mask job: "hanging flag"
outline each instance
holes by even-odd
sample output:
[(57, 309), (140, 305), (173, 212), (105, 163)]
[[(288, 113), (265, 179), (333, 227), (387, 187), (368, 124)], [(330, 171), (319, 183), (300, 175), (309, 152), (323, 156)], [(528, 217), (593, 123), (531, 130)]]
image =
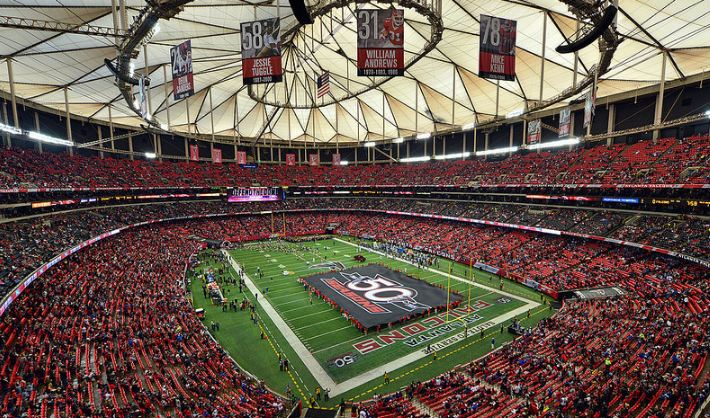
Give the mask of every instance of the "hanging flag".
[(566, 107), (561, 110), (559, 114), (559, 138), (565, 138), (570, 135), (571, 121), (571, 111), (570, 107)]
[(317, 98), (320, 98), (329, 93), (330, 89), (329, 80), (329, 72), (325, 72), (317, 78)]
[(332, 154), (332, 165), (335, 166), (339, 166), (341, 161), (341, 156), (339, 153), (336, 153)]
[(295, 154), (289, 153), (290, 154), (286, 154), (286, 165), (289, 166), (295, 166), (296, 164), (296, 158)]
[(188, 40), (180, 44), (171, 48), (171, 64), (172, 72), (173, 94), (174, 100), (178, 100), (194, 95), (193, 71), (192, 66), (191, 41)]
[(541, 119), (536, 119), (538, 120), (533, 120), (528, 122), (528, 144), (534, 144), (539, 142), (541, 138)]
[(404, 9), (397, 9), (393, 7), (386, 9), (363, 9), (357, 10), (357, 32), (358, 76), (402, 76), (404, 72)]
[(222, 150), (217, 148), (213, 148), (212, 151), (212, 159), (213, 163), (217, 164), (221, 164), (222, 162)]
[(584, 129), (591, 125), (595, 112), (595, 95), (592, 88), (584, 96), (585, 100), (584, 115)]
[(139, 100), (139, 111), (142, 118), (144, 119), (148, 116), (147, 95), (145, 81), (145, 77), (141, 76), (139, 79), (138, 90)]
[(191, 144), (189, 150), (189, 160), (192, 161), (199, 161), (199, 149), (197, 144)]
[(281, 82), (283, 73), (281, 59), (280, 21), (277, 17), (250, 22), (241, 22), (242, 71), (244, 84), (257, 84), (277, 82)]
[(246, 151), (237, 151), (236, 156), (237, 164), (247, 164), (247, 155)]
[(309, 165), (313, 166), (317, 166), (321, 163), (320, 162), (319, 154), (309, 154)]
[(479, 76), (483, 78), (511, 81), (515, 80), (515, 57), (516, 31), (517, 21), (505, 19), (481, 14), (480, 19), (479, 54)]

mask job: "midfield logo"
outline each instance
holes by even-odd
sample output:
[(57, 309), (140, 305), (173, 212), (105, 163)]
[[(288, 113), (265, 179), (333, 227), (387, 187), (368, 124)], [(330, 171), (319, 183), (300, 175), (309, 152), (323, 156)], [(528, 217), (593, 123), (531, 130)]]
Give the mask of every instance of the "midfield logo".
[(337, 261), (328, 261), (326, 262), (325, 262), (314, 264), (310, 266), (310, 269), (322, 269), (326, 268), (332, 270), (338, 271), (345, 270), (346, 266), (341, 262)]
[(359, 273), (350, 273), (340, 272), (340, 277), (320, 279), (332, 289), (362, 309), (371, 314), (382, 314), (391, 313), (394, 308), (407, 312), (417, 311), (421, 312), (431, 308), (430, 306), (419, 302), (415, 299), (418, 293), (415, 289), (407, 287), (396, 281), (378, 274), (374, 277), (364, 276)]

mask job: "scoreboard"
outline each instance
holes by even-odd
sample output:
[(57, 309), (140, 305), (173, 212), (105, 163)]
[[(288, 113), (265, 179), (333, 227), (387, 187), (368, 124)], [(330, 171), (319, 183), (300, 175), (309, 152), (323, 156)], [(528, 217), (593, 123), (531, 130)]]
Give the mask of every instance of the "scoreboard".
[(227, 190), (227, 202), (231, 203), (252, 202), (267, 202), (285, 200), (285, 194), (284, 189), (276, 187), (248, 187), (250, 188), (241, 187), (239, 188), (231, 188)]

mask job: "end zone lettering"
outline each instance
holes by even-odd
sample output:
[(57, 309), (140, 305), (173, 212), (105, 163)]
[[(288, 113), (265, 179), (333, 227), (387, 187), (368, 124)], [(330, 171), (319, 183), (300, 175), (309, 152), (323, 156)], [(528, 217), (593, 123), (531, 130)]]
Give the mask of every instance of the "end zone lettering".
[[(483, 319), (480, 315), (473, 313), (485, 308), (492, 306), (490, 303), (479, 300), (471, 307), (460, 307), (449, 311), (449, 318), (457, 320), (446, 324), (446, 311), (435, 316), (431, 316), (411, 324), (404, 326), (400, 329), (381, 334), (375, 337), (353, 344), (353, 347), (362, 354), (366, 354), (400, 341), (409, 346), (414, 347), (461, 328), (465, 325), (470, 325)], [(490, 321), (473, 328), (469, 329), (470, 333), (489, 323)]]

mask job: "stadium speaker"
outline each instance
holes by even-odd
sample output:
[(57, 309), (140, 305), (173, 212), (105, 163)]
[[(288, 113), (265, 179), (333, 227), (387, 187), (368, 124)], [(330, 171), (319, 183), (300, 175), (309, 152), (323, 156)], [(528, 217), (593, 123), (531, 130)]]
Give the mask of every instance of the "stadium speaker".
[(580, 50), (589, 45), (601, 36), (601, 35), (612, 23), (617, 12), (617, 8), (611, 4), (604, 12), (600, 20), (588, 33), (571, 43), (564, 43), (556, 47), (556, 51), (562, 54), (573, 53)]
[(307, 8), (304, 0), (289, 0), (290, 5), (294, 15), (300, 24), (305, 25), (309, 25), (315, 23)]

